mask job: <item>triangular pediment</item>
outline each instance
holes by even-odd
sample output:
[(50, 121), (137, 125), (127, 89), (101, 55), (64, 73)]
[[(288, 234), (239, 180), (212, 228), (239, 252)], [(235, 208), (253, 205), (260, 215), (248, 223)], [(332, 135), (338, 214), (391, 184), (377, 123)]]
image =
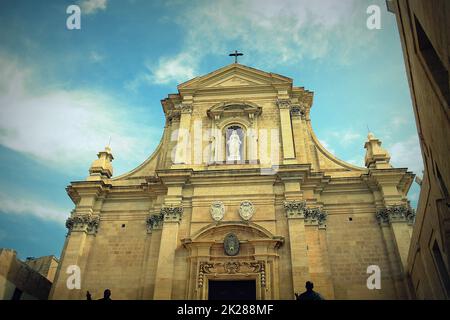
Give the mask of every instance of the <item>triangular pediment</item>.
[(276, 74), (267, 72), (246, 66), (234, 63), (219, 69), (203, 76), (198, 77), (183, 83), (178, 86), (178, 90), (186, 90), (193, 89), (195, 90), (221, 88), (231, 88), (256, 86), (273, 85), (292, 85), (292, 79)]
[(263, 83), (259, 82), (258, 82), (253, 79), (249, 79), (242, 76), (237, 75), (233, 75), (226, 78), (212, 83), (207, 85), (206, 87), (227, 87), (244, 86), (259, 85)]

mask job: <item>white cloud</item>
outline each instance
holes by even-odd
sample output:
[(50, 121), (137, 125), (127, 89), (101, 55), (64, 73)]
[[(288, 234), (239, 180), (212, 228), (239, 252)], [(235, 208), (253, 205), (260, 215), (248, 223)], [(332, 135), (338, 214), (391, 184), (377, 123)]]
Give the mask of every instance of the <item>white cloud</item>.
[(319, 139), (320, 144), (329, 152), (334, 155), (336, 155), (335, 150), (332, 148), (331, 148), (329, 144), (324, 140)]
[(91, 51), (91, 52), (89, 56), (89, 60), (94, 63), (99, 63), (103, 61), (104, 60), (104, 56), (101, 54), (95, 51)]
[(106, 10), (108, 0), (84, 0), (80, 2), (81, 9), (81, 13), (84, 14), (94, 14), (100, 10)]
[[(374, 32), (370, 33), (365, 26), (366, 10), (367, 5), (355, 0), (324, 0), (320, 1), (296, 0), (279, 1), (275, 0), (255, 0), (241, 1), (222, 1), (193, 2), (178, 18), (165, 20), (177, 23), (185, 31), (184, 42), (179, 55), (162, 58), (159, 65), (150, 69), (147, 79), (154, 83), (180, 82), (193, 75), (198, 73), (197, 67), (202, 59), (209, 54), (223, 55), (235, 49), (243, 50), (245, 55), (242, 60), (251, 57), (252, 65), (264, 64), (266, 66), (277, 65), (296, 64), (305, 59), (322, 59), (330, 55), (334, 62), (348, 63), (355, 58), (354, 53), (361, 49), (370, 50), (373, 46)], [(169, 6), (175, 7), (178, 3), (170, 2)], [(239, 48), (234, 47), (236, 42), (240, 44)]]
[[(91, 163), (96, 157), (96, 153), (107, 144), (110, 136), (112, 136), (112, 149), (116, 158), (127, 159), (122, 164), (128, 165), (127, 169), (131, 169), (130, 164), (135, 165), (144, 160), (152, 151), (151, 147), (157, 146), (163, 128), (157, 128), (150, 125), (152, 110), (145, 110), (135, 107), (127, 106), (115, 98), (94, 90), (51, 90), (38, 86), (29, 85), (33, 78), (32, 70), (25, 70), (20, 68), (10, 59), (0, 55), (0, 143), (9, 148), (29, 155), (56, 169), (68, 170), (79, 174), (81, 169), (86, 173)], [(116, 174), (125, 168), (115, 166)], [(148, 124), (141, 121), (148, 117)]]
[(141, 85), (149, 84), (147, 85), (155, 84), (159, 85), (172, 83), (176, 83), (178, 84), (191, 79), (194, 78), (198, 62), (192, 53), (181, 53), (177, 55), (169, 57), (161, 57), (157, 64), (153, 64), (149, 62), (145, 63), (146, 71), (140, 74), (132, 80), (125, 83), (125, 89), (135, 92)]
[(419, 195), (420, 195), (418, 191), (413, 191), (415, 192), (409, 192), (408, 194), (408, 198), (410, 201), (415, 203), (416, 202), (419, 200)]
[(66, 220), (70, 212), (66, 209), (58, 208), (51, 204), (40, 201), (33, 200), (22, 197), (18, 197), (0, 193), (0, 210), (6, 213), (13, 214), (31, 214), (40, 218), (48, 220), (52, 220), (58, 222), (62, 222)]
[(178, 55), (173, 57), (165, 57), (161, 58), (156, 66), (153, 66), (147, 63), (146, 65), (147, 69), (151, 72), (152, 76), (148, 79), (153, 83), (158, 84), (166, 84), (174, 81), (175, 82), (180, 83), (190, 79), (194, 77), (195, 75), (196, 62), (192, 55), (186, 53), (182, 53)]
[(363, 137), (358, 133), (353, 131), (353, 129), (344, 129), (346, 130), (335, 131), (331, 132), (332, 137), (339, 143), (344, 146), (347, 145), (351, 144), (360, 140), (361, 144), (363, 141)]
[(354, 158), (346, 160), (346, 162), (351, 163), (349, 164), (355, 165), (360, 167), (364, 167), (365, 166), (363, 157), (361, 156), (355, 156)]
[(420, 146), (417, 134), (414, 134), (405, 140), (394, 143), (391, 145), (386, 147), (391, 156), (391, 164), (395, 167), (403, 167), (421, 176), (423, 168), (423, 162), (421, 153)]

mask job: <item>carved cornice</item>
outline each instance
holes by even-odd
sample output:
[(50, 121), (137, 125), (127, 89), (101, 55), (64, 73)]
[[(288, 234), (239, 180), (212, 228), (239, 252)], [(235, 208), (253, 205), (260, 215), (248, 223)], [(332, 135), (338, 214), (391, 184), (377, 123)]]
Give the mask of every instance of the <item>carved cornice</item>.
[(164, 221), (165, 222), (173, 222), (173, 221), (177, 222), (181, 220), (183, 213), (183, 207), (181, 206), (175, 206), (172, 205), (161, 208), (161, 214), (163, 215)]
[(260, 115), (262, 111), (261, 107), (251, 102), (246, 101), (234, 100), (236, 101), (231, 100), (217, 104), (208, 109), (207, 113), (210, 118), (214, 120), (216, 125), (219, 126), (219, 121), (226, 118), (235, 117), (241, 117), (245, 116), (251, 124), (256, 117)]
[(73, 232), (79, 231), (80, 232), (86, 232), (90, 234), (96, 234), (99, 226), (100, 220), (98, 216), (86, 215), (76, 215), (72, 217), (70, 217), (66, 220), (66, 224), (65, 224), (69, 234)]
[(414, 224), (416, 214), (415, 210), (405, 205), (395, 205), (393, 206), (389, 206), (385, 208), (378, 210), (376, 214), (376, 219), (380, 225), (393, 223), (394, 222), (406, 222), (411, 225)]
[(110, 183), (106, 183), (103, 179), (98, 181), (80, 181), (72, 182), (68, 187), (67, 185), (66, 190), (69, 196), (76, 205), (82, 197), (87, 196), (92, 196), (97, 198), (106, 194), (111, 190), (112, 186)]

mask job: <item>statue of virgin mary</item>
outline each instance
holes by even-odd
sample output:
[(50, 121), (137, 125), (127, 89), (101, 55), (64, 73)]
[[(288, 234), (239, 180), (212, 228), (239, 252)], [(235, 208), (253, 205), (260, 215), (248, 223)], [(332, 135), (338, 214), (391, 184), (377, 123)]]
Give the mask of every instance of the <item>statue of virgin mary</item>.
[(238, 135), (236, 130), (233, 130), (227, 142), (228, 148), (229, 151), (227, 160), (230, 161), (239, 161), (241, 160), (240, 151), (240, 146), (242, 142), (241, 141), (239, 135)]

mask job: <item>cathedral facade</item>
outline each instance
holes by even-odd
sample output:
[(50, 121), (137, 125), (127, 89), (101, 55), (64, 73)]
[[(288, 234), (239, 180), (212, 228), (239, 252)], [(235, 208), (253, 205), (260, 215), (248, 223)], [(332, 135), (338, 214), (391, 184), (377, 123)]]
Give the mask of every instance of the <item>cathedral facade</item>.
[[(315, 290), (327, 299), (404, 299), (409, 297), (408, 280), (404, 273), (414, 217), (406, 196), (415, 175), (403, 168), (394, 168), (389, 164), (390, 157), (377, 138), (370, 132), (365, 143), (365, 167), (358, 167), (341, 161), (324, 149), (313, 132), (310, 115), (314, 94), (301, 87), (294, 87), (292, 79), (234, 63), (179, 85), (177, 94), (170, 94), (162, 102), (166, 122), (161, 142), (153, 154), (137, 168), (123, 175), (112, 178), (112, 153), (108, 146), (92, 164), (87, 180), (72, 182), (66, 189), (75, 206), (66, 224), (68, 231), (57, 275), (51, 293), (51, 299), (85, 299), (86, 290), (95, 298), (101, 298), (104, 289), (110, 288), (113, 299), (212, 299), (235, 298), (260, 299), (294, 299), (294, 293), (303, 292), (306, 280), (314, 282)], [(80, 289), (69, 288), (68, 281), (74, 266), (80, 271)]]

